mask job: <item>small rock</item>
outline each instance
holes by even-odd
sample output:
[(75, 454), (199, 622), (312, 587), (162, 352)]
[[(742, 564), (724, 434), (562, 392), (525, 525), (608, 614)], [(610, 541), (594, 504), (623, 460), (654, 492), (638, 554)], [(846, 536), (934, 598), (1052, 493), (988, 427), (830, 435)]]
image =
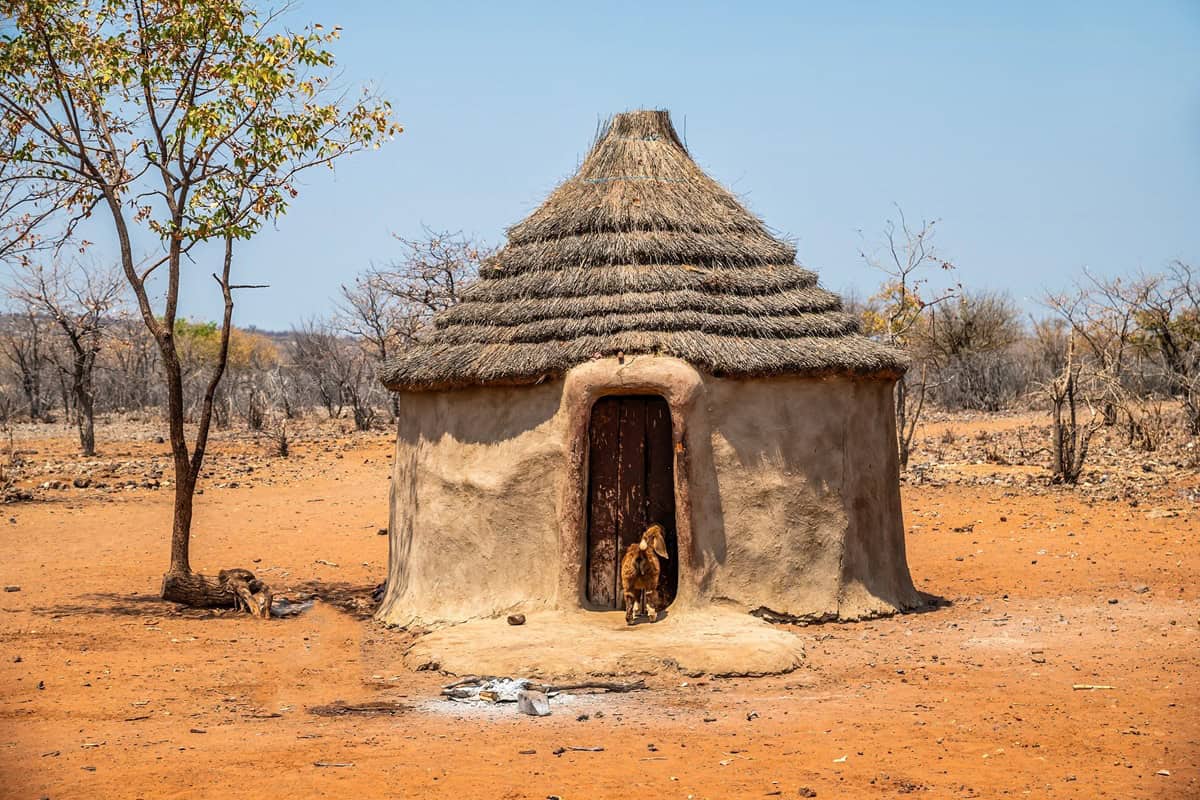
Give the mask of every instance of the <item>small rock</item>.
[(1150, 592), (1150, 587), (1146, 585), (1137, 585), (1133, 587), (1133, 592), (1139, 594), (1144, 594)]
[(798, 790), (798, 796), (804, 798), (813, 798), (817, 796), (816, 791), (806, 786), (801, 786)]
[(78, 477), (73, 480), (73, 484), (75, 488), (84, 489), (90, 487), (92, 483), (90, 479), (82, 477)]
[(1108, 604), (1113, 605), (1114, 605), (1118, 604), (1119, 600), (1116, 598), (1111, 598), (1108, 600)]
[(754, 711), (748, 713), (746, 717), (747, 721), (751, 721), (759, 716), (758, 712)]
[(548, 699), (544, 693), (536, 690), (522, 689), (517, 693), (518, 712), (532, 716), (546, 716), (551, 713)]
[(1169, 777), (1171, 774), (1169, 770), (1164, 769), (1156, 771), (1156, 775), (1165, 777)]
[(386, 536), (388, 532), (388, 528), (379, 528), (377, 531), (377, 535), (382, 536)]
[(4, 585), (4, 591), (12, 593), (13, 592), (17, 592), (21, 591), (21, 587), (17, 585)]
[(525, 624), (526, 620), (525, 614), (520, 613), (508, 615), (507, 620), (508, 624), (514, 626), (519, 626)]
[(36, 688), (39, 690), (44, 690), (45, 686), (44, 681), (40, 680), (38, 681)]

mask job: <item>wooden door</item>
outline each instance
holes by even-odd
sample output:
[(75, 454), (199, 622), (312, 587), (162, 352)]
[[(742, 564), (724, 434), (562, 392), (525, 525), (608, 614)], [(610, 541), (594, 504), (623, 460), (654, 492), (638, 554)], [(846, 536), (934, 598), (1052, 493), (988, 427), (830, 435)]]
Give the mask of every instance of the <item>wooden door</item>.
[(594, 404), (589, 430), (588, 539), (587, 599), (595, 607), (620, 609), (623, 604), (619, 574), (620, 560), (627, 546), (638, 541), (647, 526), (657, 523), (664, 528), (669, 558), (661, 561), (662, 571), (659, 588), (665, 606), (674, 598), (677, 584), (678, 564), (675, 524), (672, 433), (669, 406), (660, 396), (616, 396), (602, 398)]

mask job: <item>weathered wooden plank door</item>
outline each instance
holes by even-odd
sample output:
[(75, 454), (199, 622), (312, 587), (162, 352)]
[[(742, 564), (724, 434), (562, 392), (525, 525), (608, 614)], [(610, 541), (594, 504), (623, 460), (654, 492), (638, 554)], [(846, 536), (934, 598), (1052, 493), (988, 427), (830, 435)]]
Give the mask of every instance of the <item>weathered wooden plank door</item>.
[(663, 561), (660, 590), (666, 604), (673, 599), (677, 587), (678, 561), (675, 525), (673, 455), (670, 413), (666, 401), (656, 396), (618, 396), (599, 399), (594, 405), (589, 430), (588, 538), (587, 597), (592, 605), (603, 608), (622, 608), (622, 599), (619, 580), (620, 559), (628, 545), (637, 542), (647, 526), (656, 523), (663, 526), (670, 558)]

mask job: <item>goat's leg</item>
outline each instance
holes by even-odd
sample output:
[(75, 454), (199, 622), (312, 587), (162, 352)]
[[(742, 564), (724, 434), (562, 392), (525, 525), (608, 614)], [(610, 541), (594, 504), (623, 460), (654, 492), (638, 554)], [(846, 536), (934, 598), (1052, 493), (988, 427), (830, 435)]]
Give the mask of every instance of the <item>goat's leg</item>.
[(633, 592), (626, 590), (624, 594), (625, 616), (627, 625), (633, 625), (634, 619), (636, 608), (636, 596)]
[(660, 597), (657, 590), (648, 590), (646, 594), (650, 606), (646, 611), (648, 617), (653, 621), (657, 621), (659, 614), (659, 609)]

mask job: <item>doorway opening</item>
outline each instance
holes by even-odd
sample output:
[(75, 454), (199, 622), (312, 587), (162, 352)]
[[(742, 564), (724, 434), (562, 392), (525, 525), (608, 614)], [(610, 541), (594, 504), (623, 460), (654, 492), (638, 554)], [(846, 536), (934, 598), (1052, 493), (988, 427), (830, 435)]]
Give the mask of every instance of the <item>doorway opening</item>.
[(594, 402), (588, 430), (589, 443), (587, 513), (587, 602), (593, 609), (623, 609), (623, 599), (620, 584), (620, 561), (628, 545), (637, 543), (648, 526), (656, 523), (663, 527), (669, 558), (661, 560), (659, 591), (663, 608), (671, 604), (677, 592), (679, 563), (675, 511), (674, 461), (671, 414), (667, 403), (662, 397), (651, 395), (605, 396)]

